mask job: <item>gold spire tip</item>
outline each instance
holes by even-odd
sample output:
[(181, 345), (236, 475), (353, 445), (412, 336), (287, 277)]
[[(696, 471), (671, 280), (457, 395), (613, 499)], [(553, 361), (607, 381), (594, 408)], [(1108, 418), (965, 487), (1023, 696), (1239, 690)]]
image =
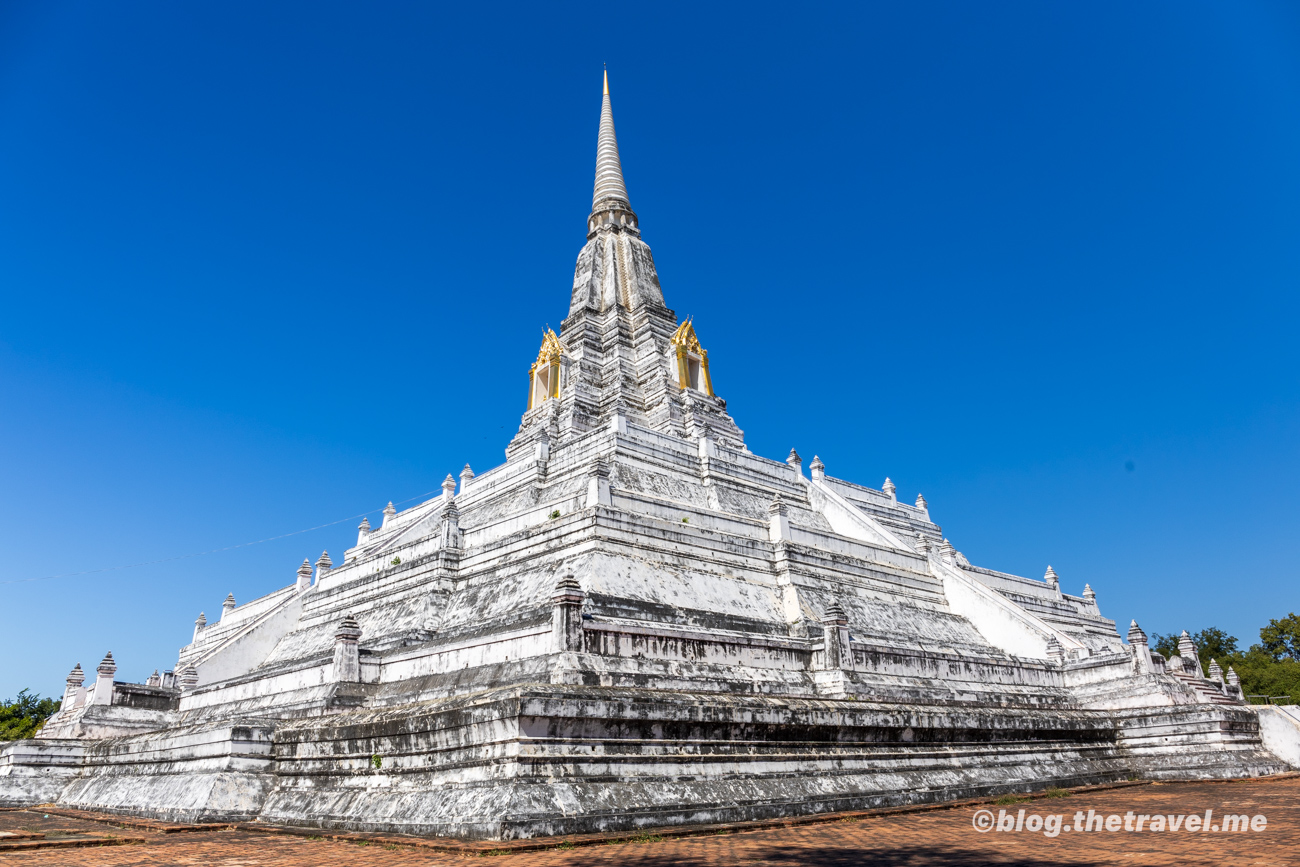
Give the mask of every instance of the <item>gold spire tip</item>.
[(605, 70), (604, 75), (604, 86), (603, 95), (609, 95), (608, 74), (607, 70)]

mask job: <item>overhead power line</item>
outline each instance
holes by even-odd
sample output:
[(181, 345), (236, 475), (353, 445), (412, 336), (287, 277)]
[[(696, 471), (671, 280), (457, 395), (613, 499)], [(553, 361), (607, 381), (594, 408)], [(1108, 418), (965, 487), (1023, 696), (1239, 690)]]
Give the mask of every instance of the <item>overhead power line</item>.
[[(375, 510), (371, 510), (312, 527), (257, 540), (199, 552), (190, 553), (130, 564), (104, 567), (93, 569), (50, 575), (0, 581), (0, 586), (13, 584), (56, 579), (123, 570), (183, 560), (252, 546), (303, 534), (367, 516)], [(429, 497), (440, 492), (440, 489), (400, 501), (394, 505), (402, 505)]]

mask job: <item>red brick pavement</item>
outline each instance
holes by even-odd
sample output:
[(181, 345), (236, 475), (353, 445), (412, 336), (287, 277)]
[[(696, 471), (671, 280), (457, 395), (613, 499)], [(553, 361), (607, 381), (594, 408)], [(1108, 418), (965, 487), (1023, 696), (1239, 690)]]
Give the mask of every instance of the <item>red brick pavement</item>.
[[(506, 867), (582, 867), (586, 865), (640, 865), (644, 867), (746, 865), (835, 867), (867, 864), (894, 867), (985, 864), (1008, 865), (1239, 865), (1300, 865), (1300, 776), (1287, 778), (1219, 783), (1174, 783), (1078, 792), (1064, 798), (1040, 798), (1012, 805), (968, 805), (946, 810), (863, 817), (825, 823), (717, 833), (699, 837), (672, 837), (669, 832), (631, 841), (506, 854), (440, 852), (378, 841), (318, 839), (237, 829), (163, 833), (159, 829), (119, 828), (109, 824), (34, 812), (0, 812), (0, 831), (47, 831), (47, 839), (116, 835), (145, 842), (101, 847), (6, 851), (0, 843), (0, 864), (114, 867), (132, 865), (198, 865), (202, 867), (304, 867), (318, 865), (392, 866), (485, 863)], [(1200, 814), (1213, 809), (1213, 825), (1225, 813), (1267, 816), (1267, 828), (1261, 832), (1064, 832), (1052, 839), (1030, 831), (976, 833), (971, 822), (979, 809), (1045, 816), (1060, 813), (1068, 826), (1077, 812), (1106, 814)]]

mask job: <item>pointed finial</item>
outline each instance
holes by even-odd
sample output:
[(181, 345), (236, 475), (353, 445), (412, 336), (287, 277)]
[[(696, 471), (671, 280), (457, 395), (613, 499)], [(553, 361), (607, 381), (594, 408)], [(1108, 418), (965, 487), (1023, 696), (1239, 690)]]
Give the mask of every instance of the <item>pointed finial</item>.
[(825, 472), (825, 466), (817, 454), (815, 455), (810, 465), (810, 471), (813, 478), (818, 479), (824, 478)]
[(887, 477), (882, 487), (882, 491), (888, 495), (891, 499), (895, 499), (896, 495), (896, 486), (889, 477)]
[(774, 515), (786, 515), (788, 512), (788, 508), (785, 503), (779, 492), (777, 492), (769, 506), (769, 514)]
[(459, 509), (454, 496), (448, 496), (442, 509), (439, 515), (445, 520), (458, 520), (460, 515)]
[(1065, 657), (1064, 649), (1055, 635), (1049, 635), (1046, 644), (1046, 650), (1047, 658), (1055, 664), (1059, 665), (1064, 663)]
[(383, 511), (385, 523), (394, 517), (397, 513), (397, 512), (392, 501), (389, 501)]
[(1086, 583), (1082, 595), (1085, 600), (1090, 601), (1094, 601), (1096, 595), (1090, 585)]
[(1049, 564), (1044, 576), (1044, 581), (1052, 588), (1059, 590), (1059, 578), (1053, 567)]
[(334, 635), (336, 642), (357, 642), (362, 634), (362, 630), (359, 625), (353, 614), (349, 613), (345, 615), (345, 618), (339, 623)]
[(928, 504), (922, 494), (918, 493), (915, 503), (915, 508), (928, 512)]
[(1208, 676), (1210, 680), (1223, 681), (1223, 671), (1216, 659), (1212, 658), (1208, 667)]
[(454, 477), (449, 473), (442, 483), (442, 489), (445, 497), (450, 497), (454, 495), (456, 487), (456, 482)]
[(846, 615), (841, 605), (837, 602), (831, 602), (826, 608), (821, 618), (821, 623), (828, 625), (847, 625), (847, 620)]
[[(630, 213), (630, 203), (623, 176), (614, 125), (606, 72), (604, 76), (604, 85), (602, 107), (598, 138), (598, 148), (592, 214), (609, 210), (628, 213), (629, 220), (624, 221), (632, 227), (636, 226), (635, 216)], [(594, 231), (597, 227), (589, 218), (589, 231)], [(621, 221), (614, 219), (616, 224)]]
[(305, 592), (312, 587), (312, 569), (308, 558), (304, 558), (302, 565), (296, 570), (296, 585), (298, 592)]
[(362, 521), (358, 528), (362, 533), (366, 533), (368, 534), (371, 530), (371, 526), (368, 520), (368, 517), (363, 517)]

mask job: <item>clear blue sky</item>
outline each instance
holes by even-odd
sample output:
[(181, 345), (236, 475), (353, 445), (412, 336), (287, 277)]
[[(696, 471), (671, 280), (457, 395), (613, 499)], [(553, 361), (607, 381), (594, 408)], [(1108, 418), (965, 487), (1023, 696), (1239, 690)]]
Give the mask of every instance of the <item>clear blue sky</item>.
[[(97, 3), (9, 2), (0, 7), (0, 697), (25, 687), (57, 695), (73, 662), (90, 669), (111, 648), (126, 680), (172, 665), (200, 609), (213, 616), (229, 591), (243, 602), (290, 582), (300, 561), (353, 544), (358, 515), (434, 491), (447, 472), (498, 465), (526, 400), (526, 373), (545, 325), (562, 321), (590, 204), (603, 62), (607, 62), (627, 184), (671, 307), (695, 318), (719, 390), (759, 455), (820, 454), (831, 474), (878, 486), (888, 474), (909, 502), (921, 490), (952, 543), (978, 564), (1040, 578), (1050, 562), (1070, 593), (1091, 582), (1105, 615), (1159, 632), (1218, 624), (1250, 643), (1266, 620), (1298, 608), (1295, 546), (1300, 508), (1297, 309), (1300, 257), (1300, 6), (1236, 2), (773, 5), (575, 4)], [(136, 568), (27, 581), (223, 548), (344, 520), (281, 540)]]

